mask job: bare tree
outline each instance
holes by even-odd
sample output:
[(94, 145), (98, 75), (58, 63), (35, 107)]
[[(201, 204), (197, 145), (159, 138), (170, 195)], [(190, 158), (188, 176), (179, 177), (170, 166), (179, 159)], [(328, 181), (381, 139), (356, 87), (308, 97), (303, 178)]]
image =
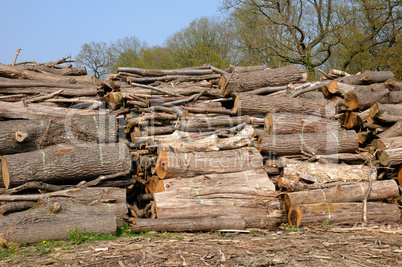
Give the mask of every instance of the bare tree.
[(104, 42), (92, 42), (83, 44), (79, 53), (76, 57), (76, 64), (86, 66), (93, 74), (97, 78), (101, 78), (108, 73), (112, 63), (113, 63), (113, 54), (111, 51), (109, 46)]

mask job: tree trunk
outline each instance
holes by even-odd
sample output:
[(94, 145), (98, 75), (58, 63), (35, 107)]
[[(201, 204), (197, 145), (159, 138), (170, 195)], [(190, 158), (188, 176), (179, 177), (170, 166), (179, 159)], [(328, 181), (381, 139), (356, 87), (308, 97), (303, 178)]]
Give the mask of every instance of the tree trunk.
[[(306, 204), (327, 203), (359, 202), (364, 200), (369, 187), (369, 183), (356, 183), (348, 185), (339, 185), (334, 187), (323, 189), (305, 191), (286, 193), (284, 199), (285, 207), (288, 211), (292, 207)], [(378, 201), (390, 198), (395, 198), (399, 196), (399, 189), (395, 180), (386, 180), (382, 181), (374, 181), (372, 184), (369, 196), (367, 200), (372, 201)]]
[(178, 177), (190, 177), (198, 175), (213, 173), (229, 173), (247, 170), (262, 168), (262, 157), (258, 151), (258, 150), (252, 147), (243, 148), (232, 150), (225, 150), (213, 152), (182, 153), (166, 152), (162, 152), (158, 157), (156, 165), (156, 172), (159, 178), (164, 179)]
[(96, 84), (97, 80), (92, 75), (80, 76), (70, 77), (48, 73), (45, 74), (27, 70), (22, 70), (15, 67), (10, 66), (2, 64), (0, 64), (0, 76), (15, 79), (24, 79), (44, 81), (53, 82), (79, 83), (86, 84)]
[[(182, 87), (178, 86), (174, 87), (170, 86), (160, 86), (160, 88), (166, 91), (184, 96), (188, 96), (196, 94), (201, 92), (205, 90), (206, 88), (200, 86), (194, 85), (192, 86)], [(125, 94), (130, 94), (137, 95), (135, 94), (157, 95), (163, 95), (163, 93), (159, 92), (149, 89), (138, 87), (133, 87), (129, 88), (125, 88), (121, 89), (121, 92)], [(215, 88), (207, 88), (207, 90), (205, 91), (203, 95), (207, 96), (216, 97), (220, 97), (221, 95), (219, 90)]]
[(397, 82), (392, 79), (387, 80), (385, 83), (384, 83), (387, 88), (391, 91), (402, 91), (402, 82)]
[(10, 229), (0, 229), (0, 242), (4, 243), (9, 242), (24, 243), (36, 243), (44, 241), (61, 240), (68, 239), (70, 235), (69, 231), (76, 231), (80, 233), (96, 233), (100, 235), (115, 234), (117, 225), (116, 224), (116, 215), (84, 215), (83, 217), (73, 218), (68, 218), (60, 220), (54, 220), (46, 222), (29, 224), (24, 225), (18, 224), (13, 225)]
[[(302, 205), (299, 207), (292, 207), (288, 214), (289, 218), (289, 224), (299, 227), (302, 225), (315, 224), (322, 224), (324, 223), (329, 224), (333, 223), (353, 225), (354, 224), (363, 222), (363, 203), (353, 203), (330, 203), (310, 204)], [(383, 203), (369, 202), (367, 205), (367, 218), (370, 223), (397, 222), (400, 221), (401, 213), (399, 209), (396, 205)]]
[(17, 212), (29, 209), (33, 207), (36, 203), (37, 202), (29, 201), (20, 201), (22, 202), (17, 202), (5, 204), (0, 206), (0, 214), (3, 215), (10, 213)]
[[(370, 107), (370, 111), (369, 113), (371, 118), (376, 118), (383, 121), (390, 121), (386, 119), (390, 117), (400, 118), (399, 120), (402, 120), (402, 104), (383, 104), (376, 102)], [(394, 120), (398, 121), (398, 119)]]
[(376, 139), (371, 142), (371, 146), (375, 149), (383, 150), (384, 149), (393, 149), (402, 148), (402, 136), (397, 136), (399, 137), (394, 137), (386, 138)]
[(377, 171), (375, 167), (370, 172), (370, 167), (363, 165), (329, 164), (331, 163), (326, 164), (305, 162), (299, 162), (295, 164), (288, 164), (284, 167), (283, 172), (281, 176), (291, 180), (298, 181), (303, 181), (309, 183), (324, 184), (324, 183), (345, 181), (349, 182), (368, 181), (369, 179), (373, 180), (377, 180)]
[(237, 95), (235, 98), (235, 102), (232, 110), (232, 114), (253, 115), (265, 115), (269, 113), (284, 113), (282, 112), (301, 114), (321, 116), (327, 118), (332, 118), (335, 114), (335, 105), (333, 102), (326, 100), (316, 100), (300, 98), (276, 97), (272, 96), (244, 95)]
[(212, 69), (176, 69), (164, 70), (146, 69), (127, 67), (119, 67), (117, 72), (126, 72), (135, 74), (143, 76), (154, 76), (175, 75), (199, 75), (212, 74)]
[(85, 142), (113, 143), (117, 140), (116, 121), (116, 116), (112, 114), (106, 114), (104, 115), (89, 116), (85, 115), (68, 117), (64, 119), (46, 120), (20, 120), (0, 121), (0, 155), (12, 154), (32, 151), (52, 145), (63, 143), (71, 143), (73, 144)]
[(353, 153), (358, 150), (359, 146), (357, 133), (353, 130), (347, 131), (339, 131), (324, 133), (311, 133), (295, 134), (273, 135), (264, 135), (260, 136), (261, 140), (261, 144), (256, 144), (257, 148), (264, 154), (279, 155), (296, 155), (305, 152), (316, 154), (350, 153)]
[(345, 105), (352, 109), (360, 108), (364, 110), (370, 108), (371, 105), (376, 102), (383, 103), (388, 103), (389, 101), (390, 91), (382, 84), (376, 84), (368, 86), (358, 86), (353, 90), (344, 95)]
[(241, 92), (246, 92), (263, 87), (267, 87), (287, 85), (290, 83), (302, 83), (307, 80), (307, 76), (305, 72), (301, 67), (294, 65), (275, 69), (266, 69), (258, 71), (239, 73), (234, 72), (230, 74), (222, 75), (219, 82), (219, 89), (221, 90), (222, 96), (226, 96), (227, 94), (231, 94)]
[(323, 118), (318, 116), (314, 116), (302, 114), (282, 113), (270, 113), (265, 116), (264, 129), (266, 134), (270, 134), (279, 135), (284, 134), (307, 133), (318, 133), (331, 132), (340, 130), (340, 125), (338, 121)]
[(30, 181), (40, 181), (53, 184), (59, 184), (76, 183), (83, 180), (90, 181), (102, 175), (114, 174), (131, 170), (131, 158), (126, 145), (122, 143), (98, 144), (86, 143), (88, 144), (70, 145), (60, 145), (52, 146), (42, 150), (30, 152), (4, 156), (3, 161), (7, 162), (8, 168), (8, 172), (2, 167), (2, 183), (6, 188), (18, 186)]
[(79, 67), (63, 68), (59, 69), (45, 66), (37, 65), (20, 65), (16, 67), (19, 69), (28, 70), (29, 70), (42, 73), (51, 73), (56, 75), (71, 76), (78, 76), (87, 75), (87, 72), (86, 67)]
[(364, 73), (357, 75), (352, 75), (339, 78), (336, 79), (336, 81), (354, 85), (364, 85), (378, 83), (382, 83), (388, 80), (389, 79), (394, 79), (394, 74), (390, 71), (376, 71), (378, 72), (370, 71), (365, 71)]
[(146, 232), (150, 231), (167, 232), (165, 231), (172, 232), (195, 231), (214, 231), (226, 229), (237, 230), (245, 230), (247, 226), (244, 219), (216, 218), (195, 218), (191, 219), (134, 219), (132, 224), (130, 230), (134, 232)]

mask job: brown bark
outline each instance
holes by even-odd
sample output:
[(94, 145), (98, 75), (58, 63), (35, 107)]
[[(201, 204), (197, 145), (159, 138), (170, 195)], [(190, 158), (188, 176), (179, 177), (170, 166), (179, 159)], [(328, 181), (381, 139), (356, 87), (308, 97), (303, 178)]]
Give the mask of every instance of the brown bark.
[[(2, 168), (2, 183), (6, 188), (18, 186), (30, 181), (38, 181), (47, 182), (53, 184), (60, 184), (76, 183), (83, 180), (90, 181), (102, 175), (108, 175), (131, 170), (131, 158), (126, 145), (122, 143), (98, 144), (88, 144), (68, 145), (58, 145), (49, 147), (42, 150), (11, 155), (4, 156), (8, 164), (9, 173)], [(7, 179), (7, 174), (9, 174), (9, 179)]]
[(364, 85), (378, 83), (382, 83), (388, 80), (389, 79), (394, 79), (394, 74), (390, 71), (376, 71), (378, 72), (370, 71), (365, 71), (364, 73), (357, 75), (352, 75), (339, 78), (336, 79), (336, 81), (354, 85)]
[(189, 177), (211, 173), (228, 173), (261, 168), (262, 166), (262, 157), (258, 151), (258, 150), (252, 147), (243, 148), (232, 150), (225, 150), (213, 152), (182, 153), (166, 152), (162, 152), (158, 157), (156, 165), (156, 172), (159, 178), (166, 179), (176, 177)]
[[(288, 214), (294, 215), (289, 222), (292, 225), (297, 225), (297, 221), (301, 221), (301, 225), (330, 223), (347, 224), (351, 225), (364, 222), (362, 214), (363, 208), (363, 203), (353, 203), (330, 203), (310, 204), (302, 205), (298, 207), (292, 207)], [(383, 203), (369, 202), (367, 205), (367, 216), (368, 222), (372, 223), (395, 222), (399, 222), (401, 215), (399, 209), (396, 205)], [(301, 212), (297, 212), (298, 208)]]
[[(286, 193), (284, 199), (285, 208), (288, 210), (292, 207), (306, 204), (327, 203), (359, 202), (364, 200), (364, 199), (369, 187), (369, 183), (356, 183), (348, 185), (339, 185), (334, 187), (323, 189), (305, 191)], [(377, 201), (392, 198), (399, 197), (399, 189), (395, 180), (384, 180), (382, 181), (374, 181), (371, 187), (369, 196), (367, 200), (370, 201)]]
[(79, 67), (63, 68), (59, 69), (45, 66), (37, 65), (20, 65), (16, 67), (19, 69), (28, 70), (43, 73), (51, 73), (56, 75), (71, 76), (76, 76), (87, 75), (87, 72), (86, 67)]
[(353, 130), (347, 131), (340, 131), (324, 133), (310, 133), (296, 134), (274, 135), (265, 135), (261, 136), (262, 140), (261, 144), (257, 144), (257, 148), (264, 154), (289, 155), (296, 155), (305, 152), (316, 154), (350, 153), (352, 153), (358, 150), (359, 146), (357, 133)]
[(97, 91), (96, 87), (89, 88), (75, 89), (66, 88), (62, 87), (62, 83), (59, 87), (41, 87), (19, 88), (0, 88), (0, 93), (3, 94), (32, 94), (49, 93), (53, 93), (60, 90), (64, 90), (59, 94), (62, 96), (72, 97), (91, 96), (95, 96), (97, 95)]
[(380, 138), (387, 138), (391, 137), (402, 136), (402, 120), (401, 120), (399, 121), (398, 121), (392, 126), (386, 130), (376, 135)]
[(25, 224), (27, 225), (16, 224), (8, 229), (0, 229), (0, 242), (4, 243), (8, 242), (25, 243), (35, 243), (44, 241), (61, 240), (68, 239), (70, 235), (69, 231), (77, 231), (81, 233), (96, 233), (102, 235), (111, 234), (115, 234), (117, 225), (115, 215), (84, 215), (83, 217), (75, 218), (68, 218), (60, 220), (55, 220), (39, 223)]
[(344, 95), (345, 105), (350, 108), (353, 109), (359, 108), (364, 109), (369, 109), (372, 104), (376, 102), (383, 103), (388, 103), (390, 96), (390, 91), (386, 88), (385, 88), (384, 84), (374, 84), (367, 86), (358, 86), (353, 90)]
[(88, 84), (96, 84), (97, 80), (91, 75), (70, 77), (48, 73), (45, 74), (27, 70), (22, 70), (15, 67), (10, 66), (2, 64), (0, 64), (0, 76), (15, 79), (24, 79), (44, 81), (55, 82), (64, 82), (71, 83), (71, 81), (79, 83)]
[(82, 115), (67, 117), (65, 119), (23, 120), (0, 121), (0, 154), (4, 155), (31, 151), (43, 148), (52, 145), (62, 143), (77, 143), (88, 142), (111, 143), (115, 142), (117, 137), (116, 124), (116, 116), (112, 114), (107, 114), (103, 115), (98, 115), (90, 116)]
[(134, 219), (131, 225), (130, 229), (134, 232), (139, 232), (156, 231), (163, 232), (167, 231), (172, 232), (195, 231), (214, 231), (226, 229), (239, 230), (245, 230), (247, 226), (244, 219), (203, 218), (195, 218), (191, 219)]
[(402, 120), (402, 104), (383, 104), (376, 102), (375, 104), (374, 102), (370, 108), (370, 117), (380, 119), (378, 120), (385, 121), (390, 121), (389, 118), (395, 117), (395, 120), (391, 120), (391, 121), (395, 121)]
[(392, 137), (386, 138), (376, 139), (371, 142), (371, 146), (375, 149), (381, 149), (379, 150), (386, 149), (391, 149), (402, 148), (402, 136), (397, 136), (399, 137)]
[(386, 166), (393, 165), (397, 165), (402, 164), (402, 148), (396, 148), (394, 149), (388, 149), (382, 150), (379, 154), (379, 158), (381, 165)]
[(212, 74), (213, 71), (210, 69), (176, 69), (164, 70), (146, 69), (127, 67), (119, 67), (117, 72), (126, 72), (136, 74), (143, 76), (154, 76), (175, 75), (199, 75)]
[(307, 133), (321, 133), (329, 131), (336, 131), (340, 130), (340, 125), (338, 121), (323, 118), (318, 116), (314, 116), (302, 114), (286, 113), (270, 113), (265, 116), (264, 129), (266, 134), (273, 134), (277, 135), (284, 134)]
[(309, 183), (324, 184), (324, 183), (345, 181), (349, 182), (354, 181), (352, 182), (366, 181), (370, 178), (372, 180), (377, 180), (377, 172), (374, 167), (370, 172), (370, 167), (363, 165), (332, 164), (311, 163), (307, 162), (299, 162), (294, 164), (288, 164), (284, 167), (283, 172), (281, 176), (291, 180), (299, 181), (303, 181)]
[(245, 92), (264, 87), (269, 87), (286, 85), (290, 83), (302, 83), (306, 81), (307, 77), (306, 73), (303, 69), (295, 65), (274, 69), (266, 69), (258, 71), (239, 73), (234, 72), (234, 73), (226, 75), (222, 75), (219, 82), (220, 86), (219, 88), (221, 91), (223, 97), (229, 94), (241, 92)]
[(389, 97), (389, 103), (394, 104), (401, 104), (402, 102), (402, 90), (400, 91), (391, 91)]
[(334, 80), (330, 82), (330, 83), (328, 86), (328, 91), (332, 94), (336, 94), (342, 96), (349, 92), (354, 90), (355, 88), (355, 86), (350, 85), (343, 83), (338, 82)]
[(207, 80), (220, 79), (218, 78), (222, 75), (218, 74), (207, 74), (203, 75), (168, 75), (160, 76), (138, 77), (132, 77), (128, 78), (128, 82), (131, 84), (132, 83), (145, 83), (143, 84), (152, 83), (157, 81), (166, 82), (172, 81), (185, 82), (198, 81)]
[(236, 66), (230, 65), (228, 69), (227, 68), (227, 72), (232, 73), (232, 72), (241, 73), (246, 72), (261, 71), (269, 68), (263, 65), (253, 66)]
[(393, 80), (394, 79), (390, 79), (384, 82), (384, 83), (387, 88), (391, 91), (402, 91), (402, 82), (398, 82)]
[(333, 102), (326, 100), (315, 100), (300, 98), (277, 97), (269, 96), (243, 95), (236, 95), (234, 106), (232, 110), (232, 114), (253, 115), (265, 115), (269, 113), (282, 113), (282, 112), (303, 114), (310, 115), (314, 115), (328, 118), (332, 118), (335, 114), (335, 105)]
[[(176, 94), (184, 96), (187, 96), (199, 93), (207, 88), (199, 86), (195, 85), (191, 86), (184, 87), (178, 86), (173, 87), (171, 86), (160, 86), (163, 90)], [(138, 87), (132, 87), (130, 88), (125, 88), (121, 89), (122, 94), (123, 93), (136, 95), (137, 94), (156, 95), (160, 96), (164, 94), (150, 89)], [(220, 97), (220, 92), (218, 89), (214, 88), (208, 88), (207, 89), (204, 94), (206, 96), (216, 97)]]
[(26, 210), (31, 208), (37, 203), (35, 202), (24, 201), (20, 202), (10, 203), (3, 205), (1, 205), (0, 208), (0, 214), (3, 215), (10, 213)]

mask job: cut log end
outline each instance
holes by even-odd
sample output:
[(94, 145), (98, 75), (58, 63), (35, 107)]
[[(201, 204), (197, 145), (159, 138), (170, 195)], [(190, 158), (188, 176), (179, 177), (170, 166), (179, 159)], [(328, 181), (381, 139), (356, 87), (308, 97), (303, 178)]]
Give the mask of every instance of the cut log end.
[(301, 226), (302, 220), (303, 215), (300, 206), (294, 206), (296, 207), (291, 207), (288, 214), (288, 221), (291, 226), (295, 226), (298, 228)]
[[(291, 201), (287, 193), (286, 195), (285, 193), (284, 197), (284, 201), (285, 209), (289, 211), (291, 208)], [(279, 182), (278, 185), (279, 187)]]
[(359, 103), (358, 97), (357, 97), (356, 93), (352, 92), (348, 92), (344, 97), (345, 104), (348, 108), (355, 109), (358, 107)]
[[(8, 190), (10, 183), (10, 176), (8, 164), (6, 158), (4, 156), (0, 156), (1, 166), (1, 170), (2, 180), (4, 187)], [(1, 181), (0, 184), (1, 186)]]
[(338, 90), (338, 84), (337, 82), (333, 80), (333, 82), (332, 80), (328, 86), (328, 91), (333, 94), (335, 94)]
[(398, 174), (397, 178), (398, 176), (398, 183), (401, 187), (402, 185), (402, 164), (399, 168)]
[(234, 103), (233, 107), (231, 111), (232, 116), (233, 115), (237, 114), (239, 110), (237, 109), (239, 109), (240, 95), (236, 95), (234, 99)]
[(221, 75), (221, 76), (218, 82), (218, 87), (221, 91), (221, 95), (224, 97), (226, 96), (227, 92), (227, 79), (225, 75)]
[(272, 134), (273, 132), (273, 121), (272, 116), (271, 114), (267, 114), (264, 119), (264, 128), (265, 134)]
[(166, 176), (167, 172), (168, 160), (167, 153), (164, 151), (159, 154), (156, 164), (156, 172), (157, 176), (161, 179), (164, 179)]
[(379, 112), (379, 107), (377, 102), (375, 103), (371, 106), (369, 110), (369, 114), (371, 118), (375, 118)]
[(24, 132), (18, 131), (15, 134), (15, 138), (17, 142), (21, 143), (25, 141), (27, 139), (28, 135), (29, 134)]

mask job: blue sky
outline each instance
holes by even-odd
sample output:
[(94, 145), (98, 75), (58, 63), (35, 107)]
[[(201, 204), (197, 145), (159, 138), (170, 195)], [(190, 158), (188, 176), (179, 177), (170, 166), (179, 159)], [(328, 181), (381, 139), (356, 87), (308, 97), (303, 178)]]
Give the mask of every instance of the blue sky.
[(109, 42), (128, 36), (136, 36), (142, 41), (146, 41), (150, 46), (157, 45), (163, 45), (165, 40), (174, 33), (189, 25), (194, 19), (206, 16), (221, 15), (218, 9), (220, 5), (220, 0), (136, 0), (116, 0), (112, 1), (100, 0), (80, 0), (0, 0), (0, 64), (12, 64), (17, 48), (22, 49), (17, 62), (26, 61), (46, 62), (59, 59), (65, 56), (74, 56), (78, 54), (82, 45), (91, 41), (100, 42)]

